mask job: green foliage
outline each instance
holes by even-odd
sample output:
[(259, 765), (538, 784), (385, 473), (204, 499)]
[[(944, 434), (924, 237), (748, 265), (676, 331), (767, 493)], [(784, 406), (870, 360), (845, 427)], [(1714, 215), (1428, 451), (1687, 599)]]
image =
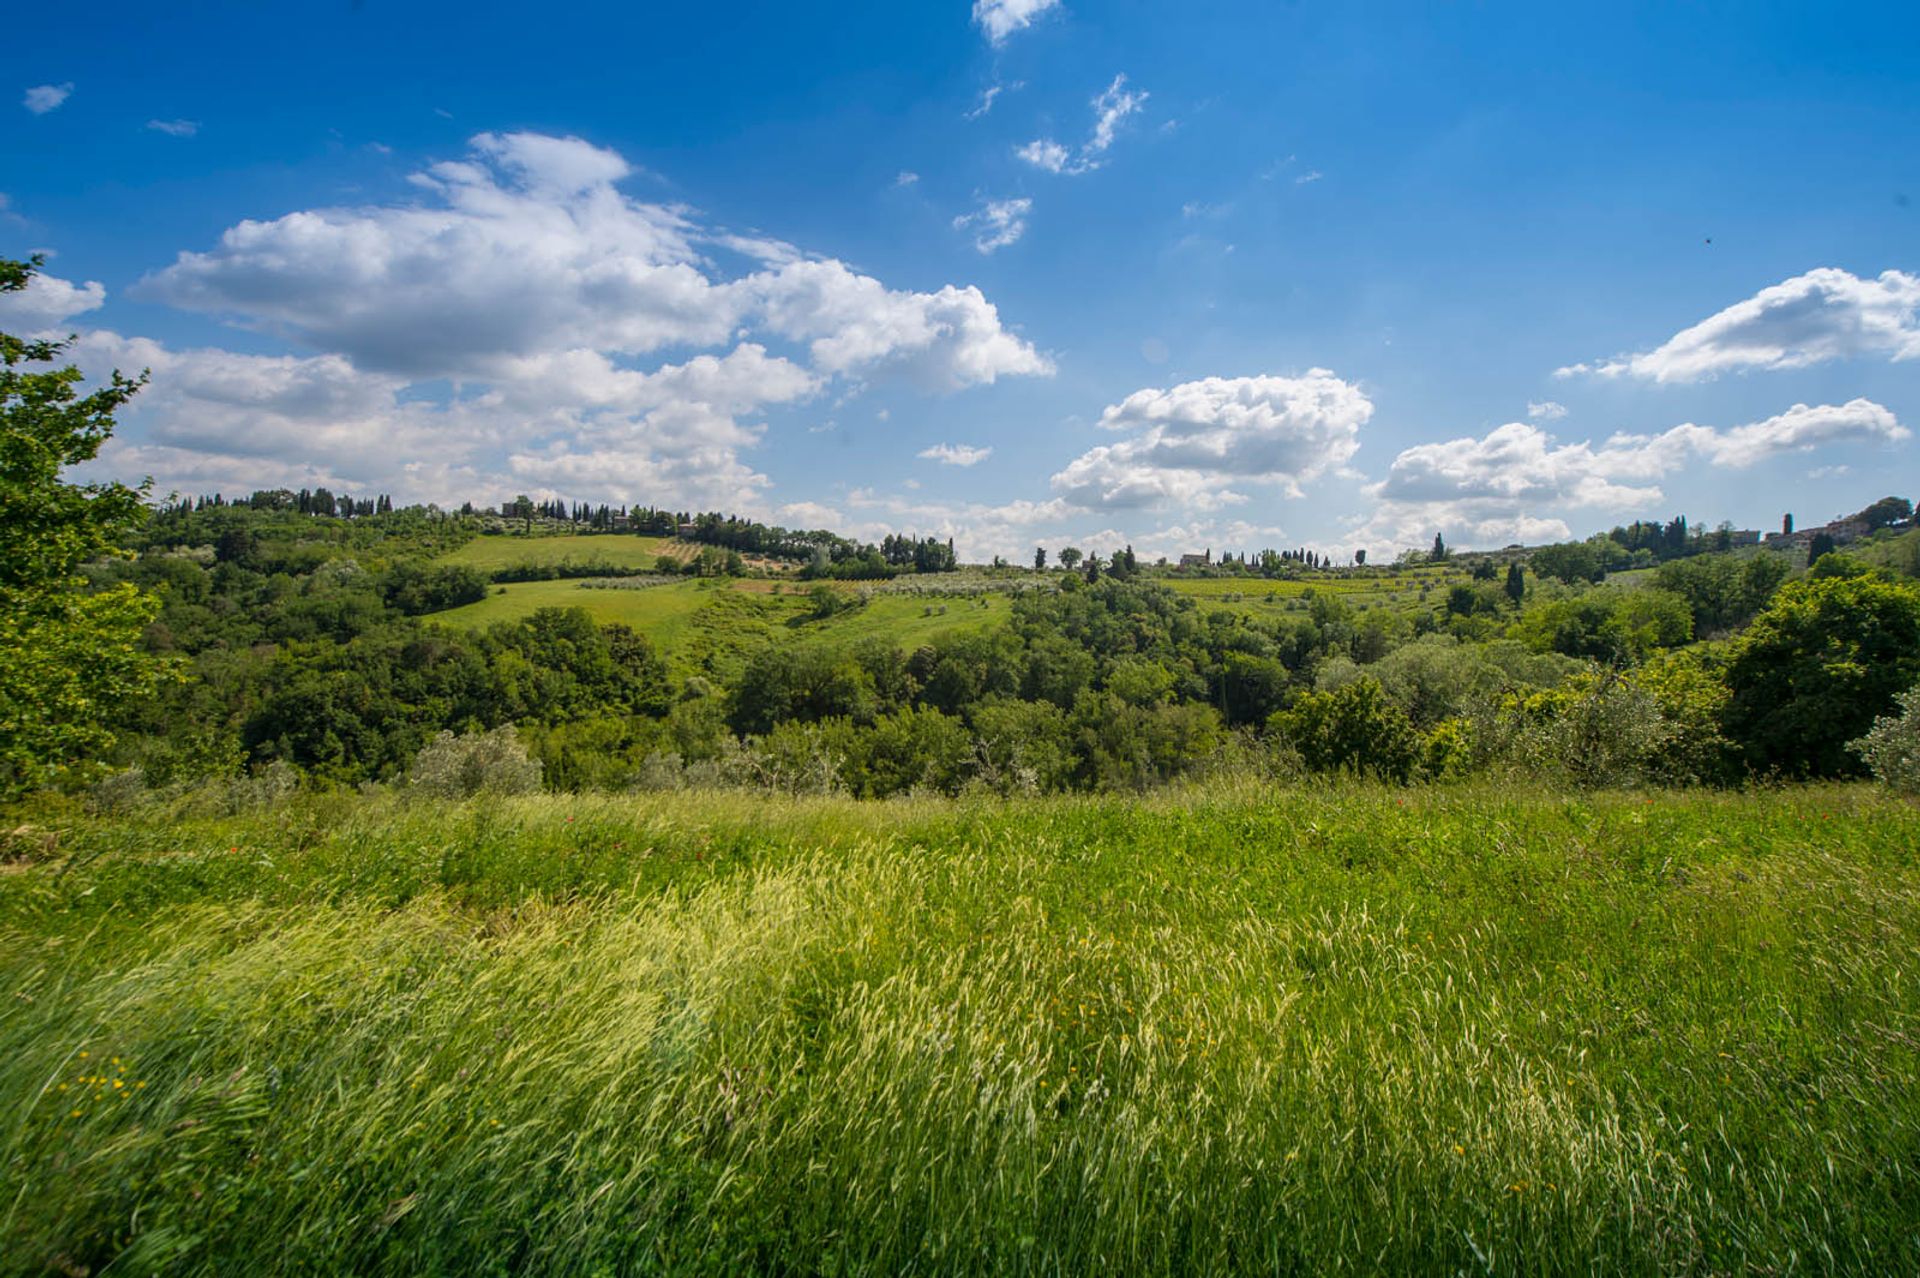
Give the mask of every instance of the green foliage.
[(541, 768), (520, 743), (513, 728), (509, 725), (485, 732), (456, 735), (445, 730), (435, 735), (414, 760), (408, 779), (409, 790), (438, 799), (534, 793), (540, 789)]
[(1908, 795), (1920, 795), (1920, 684), (1896, 697), (1897, 714), (1877, 718), (1872, 728), (1861, 738), (1849, 744), (1849, 748), (1861, 758), (1875, 778), (1890, 789)]
[(1581, 675), (1559, 688), (1512, 698), (1507, 708), (1518, 729), (1512, 748), (1517, 762), (1539, 774), (1585, 787), (1628, 786), (1646, 782), (1664, 766), (1675, 731), (1662, 715), (1656, 697), (1635, 679), (1610, 669)]
[(1410, 719), (1372, 677), (1363, 677), (1327, 692), (1304, 693), (1291, 709), (1277, 713), (1268, 725), (1296, 749), (1305, 765), (1315, 771), (1343, 771), (1403, 782), (1411, 778), (1422, 757), (1422, 743)]
[(1112, 693), (1087, 692), (1077, 700), (1070, 720), (1079, 759), (1077, 779), (1084, 788), (1120, 792), (1144, 790), (1198, 770), (1211, 760), (1223, 742), (1220, 715), (1209, 706), (1192, 704), (1132, 705)]
[(1681, 646), (1692, 638), (1692, 612), (1683, 598), (1659, 589), (1607, 588), (1537, 603), (1525, 611), (1510, 633), (1535, 650), (1614, 664), (1638, 662), (1657, 649)]
[(1606, 574), (1607, 566), (1598, 547), (1592, 542), (1574, 542), (1540, 547), (1530, 552), (1529, 563), (1534, 572), (1541, 577), (1554, 578), (1566, 584), (1602, 581)]
[(484, 599), (488, 593), (488, 577), (476, 569), (457, 566), (428, 567), (412, 563), (397, 565), (383, 585), (387, 603), (405, 615), (418, 615), (441, 611)]
[(877, 719), (870, 730), (853, 737), (853, 755), (843, 772), (849, 791), (864, 797), (880, 798), (916, 791), (956, 794), (971, 776), (975, 760), (972, 738), (963, 720), (935, 709), (906, 707)]
[(1725, 631), (1743, 624), (1764, 608), (1792, 570), (1784, 555), (1764, 553), (1742, 560), (1710, 555), (1670, 560), (1660, 565), (1654, 577), (1659, 588), (1685, 600), (1691, 612), (1694, 632), (1701, 635)]
[(1862, 737), (1848, 746), (1887, 789), (1903, 794), (1920, 794), (1920, 685), (1915, 685), (1893, 700), (1900, 712), (1874, 720), (1874, 726)]
[(1853, 578), (1871, 575), (1876, 571), (1874, 566), (1861, 559), (1846, 553), (1835, 551), (1829, 551), (1812, 560), (1808, 572), (1808, 577), (1813, 580), (1824, 580), (1840, 578)]
[(1726, 674), (1731, 696), (1725, 715), (1726, 732), (1741, 748), (1750, 767), (1792, 776), (1849, 776), (1861, 774), (1864, 764), (1846, 746), (1869, 731), (1877, 717), (1892, 713), (1896, 696), (1920, 679), (1920, 589), (1866, 576), (1797, 581), (1782, 588), (1771, 605), (1735, 643)]
[[(168, 673), (140, 646), (139, 637), (158, 605), (129, 585), (87, 593), (80, 566), (117, 550), (120, 539), (144, 519), (144, 492), (116, 483), (73, 484), (60, 479), (64, 468), (93, 459), (112, 432), (114, 415), (146, 382), (113, 373), (107, 383), (81, 395), (82, 372), (73, 366), (37, 372), (32, 365), (57, 363), (66, 343), (23, 339), (0, 331), (0, 798), (63, 780), (108, 749), (115, 738), (110, 719), (115, 703), (148, 695)], [(0, 259), (0, 295), (24, 290), (41, 263), (37, 256), (30, 263)]]

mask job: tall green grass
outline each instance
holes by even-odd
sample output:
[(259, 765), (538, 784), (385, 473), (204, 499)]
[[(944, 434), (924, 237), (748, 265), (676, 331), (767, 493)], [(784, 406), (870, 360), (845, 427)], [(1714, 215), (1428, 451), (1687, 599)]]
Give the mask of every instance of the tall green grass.
[(698, 795), (399, 806), (391, 801), (317, 800), (249, 819), (194, 824), (80, 823), (0, 880), (0, 1266), (11, 1272), (743, 1272), (1913, 1272), (1920, 1267), (1920, 813), (1853, 787), (1725, 795), (1557, 797), (1496, 788), (1415, 792), (1349, 788), (1271, 793), (1219, 790), (1163, 799), (871, 804)]

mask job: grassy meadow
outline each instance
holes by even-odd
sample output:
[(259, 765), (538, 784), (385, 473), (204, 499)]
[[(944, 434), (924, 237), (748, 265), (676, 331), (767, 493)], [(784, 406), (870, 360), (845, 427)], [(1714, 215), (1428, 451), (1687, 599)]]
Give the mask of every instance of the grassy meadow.
[[(621, 623), (647, 635), (677, 673), (725, 673), (752, 648), (766, 642), (847, 644), (880, 636), (907, 650), (945, 633), (1002, 624), (1011, 614), (1011, 601), (1005, 594), (947, 600), (876, 594), (859, 607), (816, 620), (803, 583), (734, 579), (690, 579), (642, 586), (589, 584), (581, 579), (559, 579), (496, 585), (484, 600), (433, 615), (433, 622), (469, 628), (525, 618), (544, 607), (583, 608), (600, 624)], [(860, 593), (858, 583), (833, 583), (834, 590), (848, 597)]]
[(569, 563), (605, 563), (624, 568), (652, 568), (663, 554), (679, 560), (688, 545), (669, 538), (618, 534), (547, 534), (532, 536), (502, 534), (475, 537), (440, 557), (437, 562), (489, 571), (526, 566), (545, 566)]
[(1509, 787), (1253, 789), (1223, 784), (1145, 799), (858, 802), (719, 794), (483, 800), (457, 806), (335, 794), (228, 819), (72, 819), (8, 834), (0, 886), (0, 1270), (13, 1273), (741, 1273), (1913, 1272), (1920, 1268), (1920, 811), (1863, 787), (1562, 797)]

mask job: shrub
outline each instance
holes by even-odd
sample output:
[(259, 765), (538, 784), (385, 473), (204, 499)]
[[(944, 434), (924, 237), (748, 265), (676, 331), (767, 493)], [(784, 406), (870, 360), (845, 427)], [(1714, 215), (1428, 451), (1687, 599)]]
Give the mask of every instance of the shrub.
[(827, 794), (844, 789), (842, 773), (848, 760), (856, 730), (847, 718), (837, 717), (813, 722), (783, 721), (752, 742), (747, 756), (753, 779), (765, 787), (800, 794)]
[(1330, 691), (1304, 694), (1291, 709), (1277, 713), (1268, 723), (1297, 749), (1305, 766), (1314, 771), (1351, 771), (1403, 782), (1409, 779), (1421, 759), (1422, 743), (1405, 711), (1388, 697), (1376, 679), (1367, 676)]
[(525, 794), (540, 790), (542, 766), (530, 757), (510, 724), (490, 731), (457, 735), (441, 730), (414, 759), (409, 785), (417, 792), (435, 797), (460, 798), (483, 794)]
[(89, 788), (86, 798), (86, 806), (91, 811), (102, 814), (124, 814), (140, 806), (148, 796), (147, 776), (144, 767), (135, 765), (103, 775)]
[(869, 797), (885, 797), (918, 789), (930, 789), (950, 794), (958, 792), (970, 773), (975, 755), (973, 743), (962, 720), (935, 709), (909, 707), (878, 719), (871, 728), (859, 733), (853, 742), (853, 755), (844, 770), (850, 789)]
[(1860, 756), (1877, 780), (1889, 788), (1904, 794), (1920, 795), (1920, 684), (1896, 698), (1899, 715), (1876, 718), (1872, 730), (1850, 744), (1849, 749)]
[(1920, 590), (1869, 576), (1791, 582), (1735, 644), (1726, 676), (1731, 695), (1724, 717), (1725, 729), (1753, 767), (1796, 776), (1858, 776), (1866, 765), (1847, 745), (1869, 733), (1876, 718), (1892, 712), (1897, 695), (1920, 680)]
[(299, 789), (301, 774), (297, 768), (283, 760), (275, 760), (249, 775), (235, 779), (227, 785), (226, 807), (234, 813), (275, 807), (291, 798)]
[(1518, 762), (1544, 775), (1563, 778), (1580, 786), (1619, 786), (1644, 781), (1658, 772), (1665, 751), (1674, 735), (1651, 692), (1611, 670), (1576, 677), (1561, 688), (1510, 699), (1509, 714), (1519, 722), (1513, 748)]
[(1002, 699), (981, 704), (972, 712), (978, 782), (1002, 794), (1032, 794), (1064, 789), (1070, 782), (1075, 762), (1067, 714), (1051, 702)]

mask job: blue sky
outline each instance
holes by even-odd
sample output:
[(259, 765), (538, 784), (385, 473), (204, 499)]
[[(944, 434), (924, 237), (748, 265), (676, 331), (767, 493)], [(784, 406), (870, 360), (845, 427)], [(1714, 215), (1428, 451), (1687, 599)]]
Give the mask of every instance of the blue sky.
[(184, 493), (301, 484), (446, 502), (534, 495), (748, 511), (777, 522), (954, 535), (969, 556), (1131, 543), (1144, 553), (1297, 545), (1387, 555), (1444, 531), (1458, 545), (1538, 541), (1673, 513), (1769, 528), (1789, 509), (1804, 526), (1913, 487), (1920, 397), (1920, 20), (1912, 6), (1168, 4), (1043, 0), (533, 8), (364, 2), (317, 5), (196, 4), (187, 15), (117, 4), (41, 15), (0, 102), (0, 253), (49, 252), (47, 278), (0, 308), (8, 327), (75, 331), (88, 369), (151, 367), (155, 378), (99, 468)]

